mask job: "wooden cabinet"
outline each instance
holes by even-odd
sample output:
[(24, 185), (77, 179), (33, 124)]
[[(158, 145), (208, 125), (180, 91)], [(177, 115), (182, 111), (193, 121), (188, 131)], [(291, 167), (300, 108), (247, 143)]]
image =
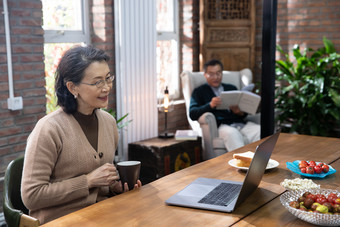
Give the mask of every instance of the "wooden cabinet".
[(153, 138), (128, 144), (128, 152), (129, 160), (136, 160), (141, 161), (140, 179), (144, 185), (171, 173), (185, 168), (195, 164), (201, 162), (202, 149), (201, 145), (202, 141), (200, 136), (197, 140), (176, 140), (172, 138), (165, 139), (161, 138)]
[(249, 68), (253, 71), (254, 70), (255, 58), (255, 4), (254, 0), (200, 0), (200, 66), (203, 71), (203, 64), (212, 58), (220, 60), (223, 64), (225, 70), (237, 71), (245, 68)]

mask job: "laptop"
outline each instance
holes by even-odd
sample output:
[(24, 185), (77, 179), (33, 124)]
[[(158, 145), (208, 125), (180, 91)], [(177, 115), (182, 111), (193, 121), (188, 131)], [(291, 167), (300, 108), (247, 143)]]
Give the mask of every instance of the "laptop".
[(256, 147), (255, 153), (244, 180), (243, 182), (206, 178), (198, 178), (182, 190), (178, 192), (167, 200), (164, 202), (168, 205), (172, 205), (195, 208), (225, 212), (231, 212), (235, 210), (237, 206), (241, 204), (248, 196), (256, 190), (262, 178), (271, 155), (278, 139), (281, 130), (279, 130)]

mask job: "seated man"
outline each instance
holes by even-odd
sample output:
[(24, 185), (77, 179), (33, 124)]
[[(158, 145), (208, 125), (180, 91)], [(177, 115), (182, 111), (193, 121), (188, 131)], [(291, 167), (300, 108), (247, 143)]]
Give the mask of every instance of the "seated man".
[(250, 122), (244, 121), (247, 114), (241, 111), (238, 106), (231, 106), (230, 109), (222, 110), (217, 110), (216, 108), (221, 102), (220, 95), (222, 91), (237, 90), (237, 89), (234, 85), (222, 83), (222, 76), (223, 66), (221, 62), (217, 60), (211, 60), (204, 64), (204, 75), (207, 81), (207, 83), (200, 86), (193, 91), (190, 102), (190, 118), (193, 120), (198, 120), (200, 116), (207, 112), (213, 113), (215, 117), (220, 137), (224, 139), (224, 143), (228, 151), (232, 151), (233, 150), (260, 139), (260, 125)]

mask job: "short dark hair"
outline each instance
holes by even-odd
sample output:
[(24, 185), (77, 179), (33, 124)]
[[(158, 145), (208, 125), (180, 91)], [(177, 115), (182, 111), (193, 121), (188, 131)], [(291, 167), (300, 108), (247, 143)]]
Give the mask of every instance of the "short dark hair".
[(104, 51), (93, 47), (94, 46), (74, 46), (65, 52), (58, 65), (55, 75), (55, 91), (58, 99), (57, 104), (62, 107), (65, 112), (70, 114), (76, 112), (78, 106), (76, 100), (72, 94), (66, 86), (66, 83), (70, 81), (77, 85), (80, 83), (84, 76), (85, 71), (91, 63), (96, 62), (104, 61), (108, 62), (110, 58)]
[(223, 71), (223, 66), (222, 62), (216, 59), (213, 59), (208, 61), (204, 64), (203, 69), (205, 73), (206, 71), (208, 66), (213, 66), (218, 65), (220, 66), (222, 71)]

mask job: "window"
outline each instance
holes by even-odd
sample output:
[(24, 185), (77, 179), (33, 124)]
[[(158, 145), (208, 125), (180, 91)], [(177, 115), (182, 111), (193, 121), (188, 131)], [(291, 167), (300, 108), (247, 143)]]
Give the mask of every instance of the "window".
[(52, 112), (57, 108), (56, 103), (56, 98), (54, 88), (54, 76), (56, 68), (64, 52), (65, 51), (74, 45), (79, 44), (90, 44), (89, 25), (89, 19), (88, 0), (57, 0), (59, 1), (42, 0), (43, 8), (43, 16), (44, 42), (45, 71), (46, 87), (46, 96), (47, 100), (46, 107), (46, 113)]
[(167, 85), (170, 95), (174, 98), (179, 98), (179, 45), (178, 22), (178, 5), (177, 0), (156, 0), (157, 4), (157, 23), (156, 27), (157, 31), (157, 51), (156, 49), (157, 57), (157, 90), (159, 99), (163, 94)]
[(54, 1), (46, 0), (42, 0), (43, 6), (43, 28), (45, 32), (44, 38), (46, 43), (90, 43), (89, 28), (89, 19), (88, 0), (60, 0)]

